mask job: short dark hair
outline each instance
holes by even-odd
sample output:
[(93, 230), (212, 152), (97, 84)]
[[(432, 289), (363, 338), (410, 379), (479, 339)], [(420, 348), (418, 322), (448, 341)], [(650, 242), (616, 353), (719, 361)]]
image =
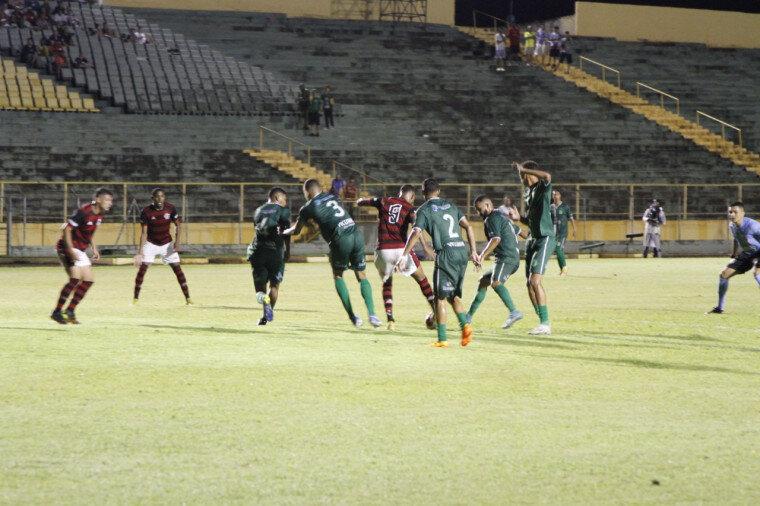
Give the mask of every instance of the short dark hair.
[(537, 162), (530, 160), (525, 160), (521, 165), (525, 168), (531, 170), (538, 170), (539, 166)]
[(428, 178), (423, 181), (422, 187), (423, 189), (423, 193), (427, 194), (439, 191), (440, 187), (438, 181), (433, 178)]
[(559, 189), (554, 189), (553, 192), (559, 195), (563, 194), (562, 193)]
[(94, 198), (97, 198), (104, 195), (109, 195), (113, 197), (113, 195), (114, 195), (112, 191), (106, 188), (102, 187), (96, 189), (94, 194)]
[(316, 179), (309, 179), (304, 182), (304, 186), (305, 191), (309, 192), (317, 188), (321, 188), (319, 181)]
[(737, 207), (743, 209), (744, 209), (744, 205), (741, 201), (737, 201), (730, 204), (730, 207)]
[(487, 195), (483, 194), (479, 195), (474, 199), (474, 201), (473, 205), (476, 206), (485, 200), (490, 200), (490, 199)]
[(401, 186), (400, 190), (400, 194), (403, 195), (410, 192), (415, 193), (417, 193), (416, 192), (415, 188), (411, 185), (407, 184), (405, 184)]
[(274, 187), (269, 191), (268, 195), (269, 199), (274, 200), (278, 194), (282, 194), (286, 196), (287, 196), (287, 194), (283, 188), (279, 187)]
[(154, 197), (155, 197), (158, 192), (162, 192), (165, 193), (164, 189), (160, 187), (155, 187), (151, 192), (151, 196)]

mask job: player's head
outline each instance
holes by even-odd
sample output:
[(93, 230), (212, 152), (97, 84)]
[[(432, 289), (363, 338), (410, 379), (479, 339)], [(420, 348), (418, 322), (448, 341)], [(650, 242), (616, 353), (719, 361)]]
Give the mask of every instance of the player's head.
[(108, 211), (112, 208), (113, 204), (113, 193), (111, 190), (101, 187), (96, 190), (93, 197), (93, 201), (104, 211)]
[(736, 224), (740, 224), (743, 219), (745, 215), (745, 211), (743, 203), (738, 201), (733, 203), (729, 206), (728, 213), (729, 219), (732, 223)]
[(165, 191), (161, 188), (154, 188), (151, 193), (151, 199), (153, 203), (156, 208), (161, 209), (165, 203), (166, 199)]
[(413, 204), (415, 199), (415, 195), (416, 193), (414, 188), (412, 185), (404, 184), (400, 189), (399, 193), (399, 197), (407, 201), (408, 203)]
[(309, 179), (304, 182), (303, 187), (303, 191), (306, 198), (310, 199), (322, 192), (321, 191), (321, 186), (319, 182), (315, 179)]
[(423, 181), (422, 188), (422, 192), (426, 199), (437, 197), (440, 193), (440, 186), (438, 182), (433, 178), (428, 178)]
[[(521, 171), (520, 176), (522, 181), (525, 186), (532, 186), (536, 184), (539, 180), (537, 176), (530, 174), (522, 173)], [(539, 170), (539, 166), (537, 162), (530, 160), (526, 160), (521, 165), (524, 169), (533, 170)]]
[(270, 190), (268, 194), (269, 202), (277, 204), (283, 207), (287, 206), (287, 195), (284, 189), (279, 187), (275, 187)]
[(479, 195), (474, 201), (474, 205), (477, 211), (481, 217), (485, 218), (493, 212), (493, 204), (490, 198), (485, 195)]
[(508, 195), (505, 195), (502, 202), (505, 207), (514, 207), (514, 201), (512, 197)]
[(561, 203), (561, 192), (558, 190), (553, 190), (552, 193), (552, 199), (555, 204), (558, 204), (560, 201)]

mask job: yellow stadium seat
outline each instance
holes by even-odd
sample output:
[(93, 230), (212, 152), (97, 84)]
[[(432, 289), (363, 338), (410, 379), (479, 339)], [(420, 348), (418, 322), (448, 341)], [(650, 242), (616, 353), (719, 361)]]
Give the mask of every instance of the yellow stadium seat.
[(43, 110), (47, 110), (48, 109), (44, 97), (40, 96), (34, 96), (33, 99), (35, 107), (35, 108)]
[(59, 85), (55, 87), (55, 95), (59, 98), (64, 97), (68, 97), (66, 86)]
[(30, 109), (34, 109), (35, 105), (33, 100), (31, 96), (22, 96), (21, 99), (22, 104), (25, 108)]
[(80, 99), (80, 96), (78, 92), (73, 92), (73, 91), (69, 93), (69, 98), (73, 100), (74, 99)]
[(59, 107), (58, 100), (54, 97), (52, 97), (48, 96), (47, 98), (46, 96), (47, 103), (49, 108), (55, 111), (57, 111), (61, 110), (60, 105)]
[(74, 109), (80, 111), (84, 111), (83, 105), (82, 104), (82, 100), (78, 97), (74, 98), (73, 96), (70, 100), (71, 106)]
[(85, 98), (82, 100), (83, 108), (89, 111), (97, 111), (96, 106), (95, 108), (94, 100), (91, 98)]
[(63, 110), (70, 110), (71, 108), (71, 104), (69, 99), (64, 97), (65, 98), (59, 97), (58, 102), (60, 106)]
[(21, 99), (17, 96), (9, 96), (9, 101), (11, 108), (17, 109), (21, 109), (22, 107)]

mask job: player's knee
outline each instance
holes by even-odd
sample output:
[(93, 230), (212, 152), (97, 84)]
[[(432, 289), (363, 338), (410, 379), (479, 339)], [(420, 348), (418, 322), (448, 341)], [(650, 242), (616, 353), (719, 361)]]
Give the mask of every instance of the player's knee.
[(528, 285), (533, 288), (539, 288), (541, 285), (541, 277), (537, 275), (532, 275), (529, 279), (528, 281)]
[(490, 286), (494, 289), (498, 288), (501, 284), (501, 282), (497, 280), (495, 280), (490, 283)]

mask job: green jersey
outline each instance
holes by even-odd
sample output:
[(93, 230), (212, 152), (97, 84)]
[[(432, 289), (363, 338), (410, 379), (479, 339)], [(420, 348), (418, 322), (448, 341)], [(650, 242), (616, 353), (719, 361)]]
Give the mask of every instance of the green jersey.
[(265, 249), (277, 251), (282, 251), (285, 242), (283, 237), (281, 231), (290, 227), (291, 213), (289, 209), (273, 203), (266, 203), (255, 210), (254, 216), (255, 234), (252, 244), (252, 250), (261, 249)]
[(562, 202), (559, 206), (552, 204), (554, 222), (555, 226), (555, 232), (557, 237), (566, 237), (568, 232), (568, 223), (573, 217), (570, 207), (566, 203)]
[(326, 193), (322, 192), (307, 202), (299, 211), (299, 219), (303, 224), (310, 219), (316, 221), (323, 237), (329, 244), (335, 239), (348, 235), (356, 231), (356, 224), (337, 197), (331, 193)]
[(507, 261), (519, 263), (520, 255), (518, 245), (518, 234), (520, 229), (501, 213), (495, 210), (484, 219), (484, 228), (486, 236), (489, 240), (498, 236), (501, 240), (493, 253), (498, 262), (502, 262)]
[(434, 250), (438, 253), (443, 251), (452, 252), (464, 251), (466, 258), (469, 254), (467, 246), (460, 234), (460, 227), (459, 223), (463, 215), (457, 206), (441, 198), (434, 198), (427, 201), (417, 209), (414, 227), (425, 231), (431, 236)]
[(552, 187), (551, 183), (540, 179), (536, 184), (525, 189), (525, 201), (528, 208), (528, 224), (532, 238), (549, 237), (554, 237), (555, 235), (553, 222), (551, 212), (551, 201)]

